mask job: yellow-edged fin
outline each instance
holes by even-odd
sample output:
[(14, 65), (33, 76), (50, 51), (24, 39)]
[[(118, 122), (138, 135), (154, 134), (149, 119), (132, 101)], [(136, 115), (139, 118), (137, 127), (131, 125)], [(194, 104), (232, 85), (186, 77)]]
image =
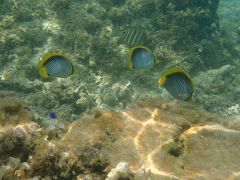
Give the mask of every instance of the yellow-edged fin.
[(129, 70), (133, 70), (133, 64), (132, 60), (133, 56), (133, 52), (135, 51), (136, 47), (132, 47), (134, 48), (130, 48), (129, 53), (130, 54), (129, 59), (128, 66)]
[(45, 67), (41, 67), (40, 69), (39, 67), (39, 72), (40, 76), (44, 78), (48, 78), (49, 76), (47, 72)]
[(160, 86), (164, 86), (165, 83), (167, 79), (166, 76), (161, 77), (158, 81), (158, 82)]
[[(40, 60), (38, 65), (39, 69), (39, 74), (44, 78), (48, 78), (49, 76), (46, 69), (44, 65), (49, 59), (50, 58), (55, 56), (59, 56), (64, 58), (64, 59), (68, 61), (72, 64), (72, 63), (66, 55), (62, 53), (56, 52), (49, 52), (45, 54)], [(73, 67), (72, 74), (74, 73), (74, 69)]]
[[(157, 59), (156, 59), (155, 55), (153, 53), (150, 49), (146, 47), (141, 45), (136, 45), (138, 46), (135, 46), (131, 48), (130, 47), (129, 54), (130, 54), (129, 59), (128, 66), (129, 70), (133, 70), (134, 69), (133, 64), (133, 55), (135, 50), (140, 48), (143, 49), (144, 49), (150, 52), (153, 56), (155, 63), (155, 64), (159, 64), (161, 62)], [(144, 69), (138, 69), (142, 71), (143, 71), (147, 70), (143, 68)]]

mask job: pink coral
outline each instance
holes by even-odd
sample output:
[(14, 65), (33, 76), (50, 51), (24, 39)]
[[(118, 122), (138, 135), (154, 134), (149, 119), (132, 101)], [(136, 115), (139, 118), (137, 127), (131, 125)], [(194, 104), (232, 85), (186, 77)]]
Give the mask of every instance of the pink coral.
[(13, 135), (18, 138), (25, 138), (27, 136), (27, 132), (24, 126), (22, 125), (17, 125), (13, 130)]

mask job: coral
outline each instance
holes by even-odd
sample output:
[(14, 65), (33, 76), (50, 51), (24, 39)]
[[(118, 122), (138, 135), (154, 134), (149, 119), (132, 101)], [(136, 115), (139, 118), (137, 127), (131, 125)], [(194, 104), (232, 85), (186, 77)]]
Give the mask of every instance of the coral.
[(84, 176), (87, 174), (91, 174), (92, 177), (104, 177), (106, 173), (102, 171), (108, 166), (106, 159), (103, 163), (102, 158), (96, 153), (96, 149), (90, 148), (83, 152), (77, 155), (72, 153), (70, 149), (66, 149), (62, 143), (57, 140), (53, 140), (49, 141), (45, 139), (45, 133), (39, 133), (36, 137), (36, 134), (30, 134), (28, 130), (26, 130), (28, 134), (26, 138), (20, 137), (15, 137), (9, 133), (13, 130), (9, 128), (3, 132), (1, 129), (0, 144), (0, 151), (1, 155), (0, 164), (0, 177), (2, 178), (15, 179), (16, 176), (21, 179), (25, 179), (29, 177), (57, 178), (64, 179), (72, 179), (78, 176)]
[(33, 120), (33, 115), (26, 106), (27, 105), (23, 105), (21, 101), (19, 99), (10, 97), (8, 92), (1, 91), (3, 92), (0, 92), (0, 102), (1, 100), (0, 109), (0, 125), (12, 124), (16, 124), (15, 125), (19, 123), (29, 122)]
[[(112, 180), (122, 178), (139, 180), (152, 178), (157, 179), (161, 178), (172, 179), (204, 178), (209, 179), (217, 177), (235, 178), (238, 175), (233, 173), (239, 171), (238, 162), (239, 152), (240, 122), (238, 117), (227, 119), (214, 114), (207, 113), (202, 109), (190, 103), (185, 103), (177, 101), (172, 102), (168, 102), (158, 99), (146, 99), (137, 103), (127, 104), (125, 111), (111, 112), (102, 112), (95, 109), (95, 115), (89, 116), (85, 116), (69, 125), (66, 131), (54, 129), (50, 131), (43, 127), (40, 129), (38, 124), (31, 122), (1, 126), (0, 131), (0, 177), (11, 179), (43, 178), (72, 179), (78, 178), (99, 179), (107, 179)], [(220, 160), (224, 157), (224, 161)]]
[(129, 166), (129, 164), (125, 162), (119, 162), (116, 167), (112, 169), (111, 170), (107, 176), (106, 180), (111, 180), (126, 179), (143, 180), (153, 179), (151, 177), (151, 172), (150, 170), (148, 171), (145, 170), (144, 166), (143, 166), (138, 170), (134, 172)]
[(98, 154), (97, 146), (93, 148), (89, 147), (83, 151), (76, 154), (72, 153), (70, 149), (66, 149), (60, 141), (50, 142), (51, 141), (46, 141), (38, 145), (37, 150), (33, 154), (31, 159), (29, 163), (30, 167), (31, 167), (27, 175), (31, 177), (37, 176), (44, 177), (54, 177), (62, 179), (72, 179), (78, 176), (85, 176), (86, 174), (90, 174), (94, 177), (104, 177), (106, 173), (102, 171), (107, 167), (108, 164), (106, 160)]
[(9, 156), (10, 156), (18, 158), (22, 161), (26, 161), (29, 155), (33, 152), (35, 144), (35, 137), (37, 140), (38, 133), (37, 129), (40, 127), (35, 123), (30, 122), (32, 123), (28, 123), (20, 124), (16, 126), (10, 126), (0, 127), (0, 153), (4, 156), (1, 156), (0, 160), (5, 160), (3, 159)]
[(40, 127), (37, 123), (33, 122), (32, 115), (30, 111), (23, 105), (21, 101), (13, 98), (9, 98), (9, 93), (1, 92), (1, 99), (2, 101), (0, 113), (1, 117), (5, 117), (5, 114), (9, 114), (7, 117), (2, 119), (3, 122), (0, 126), (0, 177), (10, 179), (18, 179), (16, 178), (24, 179), (31, 177), (59, 178), (70, 179), (80, 176), (84, 176), (89, 173), (94, 177), (101, 177), (106, 176), (106, 172), (103, 172), (108, 165), (108, 161), (100, 152), (101, 146), (97, 145), (90, 147), (90, 146), (77, 154), (73, 154), (70, 149), (65, 148), (64, 144), (60, 141), (61, 137), (65, 132), (64, 129), (59, 129), (57, 128), (50, 130), (48, 128)]
[[(218, 68), (224, 65), (233, 63), (238, 56), (237, 49), (226, 36), (222, 36), (217, 15), (219, 0), (210, 0), (203, 3), (196, 0), (192, 1), (142, 0), (129, 0), (113, 1), (109, 0), (99, 1), (71, 1), (67, 0), (53, 1), (35, 1), (25, 0), (24, 3), (18, 0), (12, 1), (3, 1), (1, 8), (0, 37), (0, 76), (1, 80), (0, 87), (4, 90), (14, 91), (30, 107), (39, 123), (45, 120), (50, 109), (57, 112), (60, 119), (74, 120), (81, 114), (94, 108), (105, 109), (123, 109), (127, 103), (144, 98), (161, 97), (167, 99), (171, 99), (164, 91), (159, 89), (155, 82), (164, 69), (174, 66), (182, 66), (193, 76), (203, 69)], [(150, 48), (161, 62), (150, 72), (141, 73), (127, 71), (128, 57), (128, 48), (119, 41), (124, 30), (133, 27), (146, 30), (147, 36), (144, 45)], [(37, 70), (37, 63), (41, 56), (48, 51), (60, 51), (66, 53), (74, 64), (76, 74), (69, 78), (63, 79), (41, 79)], [(203, 88), (199, 99), (204, 99), (208, 94), (207, 89)], [(208, 107), (207, 102), (196, 101)], [(230, 107), (234, 103), (227, 102), (226, 106)], [(215, 97), (212, 93), (210, 98)], [(226, 100), (223, 96), (222, 102)], [(130, 86), (125, 85), (130, 82)], [(218, 108), (218, 112), (223, 111)]]
[(237, 115), (239, 115), (240, 113), (240, 108), (239, 104), (237, 104), (232, 106), (228, 108), (227, 108), (226, 112), (226, 116)]
[(229, 111), (229, 107), (233, 106), (237, 104), (234, 100), (236, 99), (236, 100), (240, 98), (238, 93), (236, 93), (240, 90), (238, 85), (240, 81), (239, 77), (239, 73), (240, 73), (237, 67), (232, 65), (225, 65), (219, 68), (200, 72), (194, 79), (194, 80), (196, 84), (196, 91), (194, 100), (196, 103), (203, 104), (205, 108), (209, 111), (216, 112), (224, 116), (225, 116), (237, 115), (238, 111), (234, 112)]
[(108, 160), (101, 152), (101, 144), (95, 144), (92, 148), (91, 146), (84, 149), (83, 150), (83, 151), (78, 153), (79, 155), (79, 157), (82, 162), (85, 169), (89, 169), (90, 172), (100, 174), (104, 174), (104, 171), (108, 165), (109, 165)]
[(108, 176), (107, 180), (111, 180), (124, 179), (129, 178), (129, 164), (125, 162), (121, 162), (115, 167), (117, 168), (112, 169), (108, 175), (107, 178)]
[[(0, 1), (0, 89), (7, 92), (0, 92), (0, 178), (13, 179), (76, 179), (104, 179), (111, 172), (117, 176), (122, 167), (128, 170), (125, 177), (139, 179), (143, 177), (178, 179), (223, 177), (230, 178), (239, 177), (239, 168), (235, 166), (238, 156), (239, 116), (239, 52), (238, 41), (239, 29), (232, 16), (226, 15), (223, 5), (226, 1), (212, 0), (205, 1), (193, 0), (98, 0), (85, 1), (53, 0), (36, 1), (26, 0)], [(235, 116), (230, 119), (207, 113), (191, 104), (175, 102), (163, 102), (163, 99), (172, 99), (164, 89), (160, 89), (155, 83), (164, 69), (177, 65), (185, 68), (194, 78), (196, 89), (193, 99), (193, 103), (203, 105), (205, 109), (227, 116)], [(144, 44), (152, 50), (161, 63), (148, 72), (127, 71), (129, 48), (118, 40), (122, 37), (122, 31), (132, 27), (145, 30), (147, 35)], [(38, 74), (37, 63), (45, 52), (58, 51), (66, 53), (74, 64), (75, 72), (71, 77), (63, 79), (42, 79)], [(77, 120), (70, 125), (68, 130), (59, 128), (48, 130), (44, 126), (49, 119), (48, 115), (50, 111), (55, 112), (61, 122)], [(226, 158), (226, 168), (218, 167), (225, 165), (220, 161), (221, 155)], [(157, 97), (162, 100), (153, 101), (148, 99)], [(229, 26), (228, 19), (235, 23)], [(208, 164), (206, 169), (201, 162)], [(232, 154), (227, 153), (224, 149), (229, 150)], [(137, 100), (144, 102), (133, 103)], [(208, 173), (207, 168), (213, 171)], [(215, 169), (222, 170), (217, 173)], [(210, 163), (206, 157), (212, 160)]]
[[(38, 146), (39, 149), (33, 154), (32, 158), (29, 163), (31, 168), (30, 169), (28, 173), (31, 177), (37, 176), (46, 177), (57, 177), (61, 178), (70, 179), (75, 176), (75, 173), (79, 173), (84, 170), (82, 169), (81, 168), (81, 164), (77, 164), (77, 160), (73, 155), (69, 155), (66, 151), (64, 155), (64, 151), (61, 146), (62, 145), (57, 144), (53, 144), (53, 146), (52, 147)], [(42, 148), (46, 148), (47, 149), (42, 149)]]
[(218, 9), (219, 21), (223, 31), (225, 32), (228, 37), (228, 39), (230, 39), (238, 44), (239, 47), (239, 23), (235, 23), (236, 19), (236, 15), (238, 14), (239, 8), (238, 6), (237, 6), (239, 2), (236, 0), (231, 1), (231, 2), (224, 0), (221, 1)]
[[(63, 137), (64, 144), (76, 154), (83, 152), (89, 152), (85, 148), (90, 147), (99, 146), (98, 153), (107, 158), (112, 169), (108, 176), (109, 178), (120, 177), (126, 178), (134, 177), (134, 172), (144, 166), (146, 171), (151, 170), (151, 177), (157, 179), (161, 178), (186, 179), (193, 178), (193, 179), (202, 177), (209, 179), (217, 177), (226, 178), (232, 175), (232, 173), (239, 171), (238, 163), (239, 151), (238, 150), (240, 133), (237, 124), (239, 120), (235, 119), (235, 123), (229, 119), (225, 119), (215, 114), (208, 113), (198, 107), (188, 103), (177, 102), (164, 102), (158, 99), (154, 99), (128, 105), (125, 111), (119, 112), (104, 112), (100, 117), (80, 119), (71, 124), (68, 131)], [(120, 161), (122, 161), (127, 162), (115, 167)], [(130, 165), (131, 171), (128, 169)], [(221, 160), (224, 156), (224, 161)]]
[(20, 125), (16, 126), (13, 130), (13, 136), (18, 138), (21, 139), (25, 138), (27, 136), (27, 132), (23, 125)]

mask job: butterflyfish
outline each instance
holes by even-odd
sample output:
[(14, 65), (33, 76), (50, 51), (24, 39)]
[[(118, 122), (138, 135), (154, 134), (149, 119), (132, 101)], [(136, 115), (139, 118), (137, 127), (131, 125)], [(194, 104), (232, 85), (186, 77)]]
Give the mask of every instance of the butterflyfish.
[(130, 28), (125, 30), (124, 30), (121, 35), (120, 40), (123, 43), (130, 47), (131, 47), (143, 44), (145, 42), (143, 42), (146, 37), (146, 33), (143, 31), (139, 29), (134, 28)]
[(129, 63), (128, 65), (130, 70), (134, 69), (141, 70), (146, 70), (151, 69), (154, 65), (159, 63), (159, 62), (155, 57), (151, 50), (143, 46), (139, 45), (140, 46), (136, 46), (130, 49), (130, 54)]
[(191, 100), (194, 91), (194, 87), (192, 79), (186, 72), (179, 67), (175, 67), (165, 71), (166, 72), (163, 72), (159, 80), (158, 81), (159, 85), (165, 88), (174, 98), (185, 101)]
[(74, 69), (73, 66), (72, 62), (70, 61), (68, 57), (61, 53), (50, 52), (46, 54), (45, 54), (39, 62), (38, 67), (39, 65), (39, 73), (43, 78), (54, 77), (64, 78), (68, 77), (73, 74)]

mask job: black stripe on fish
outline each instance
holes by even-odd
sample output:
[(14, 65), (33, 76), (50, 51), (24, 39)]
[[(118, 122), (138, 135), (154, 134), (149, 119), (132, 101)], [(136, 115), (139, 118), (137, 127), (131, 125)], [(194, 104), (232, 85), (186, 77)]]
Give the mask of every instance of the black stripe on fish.
[(177, 99), (184, 100), (184, 101), (189, 100), (193, 93), (193, 89), (191, 81), (185, 74), (181, 73), (175, 73), (168, 76), (167, 75), (167, 79), (164, 85), (164, 86), (171, 95)]
[(129, 46), (133, 46), (141, 44), (141, 43), (143, 40), (144, 35), (143, 31), (136, 29), (129, 29), (125, 31), (124, 31), (122, 35), (122, 38), (121, 38), (124, 44), (127, 44)]

